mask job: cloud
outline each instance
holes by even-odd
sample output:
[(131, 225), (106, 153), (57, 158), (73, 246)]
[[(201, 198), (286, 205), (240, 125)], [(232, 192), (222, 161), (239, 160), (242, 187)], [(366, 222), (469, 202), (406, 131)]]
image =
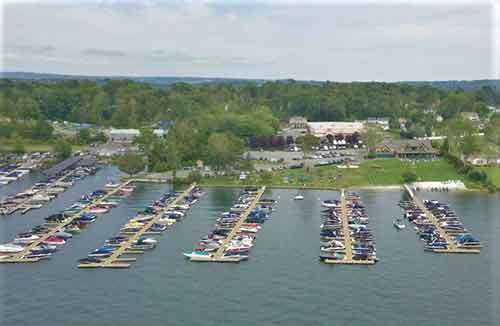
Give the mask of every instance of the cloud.
[(47, 72), (124, 75), (128, 74), (266, 78), (280, 78), (346, 80), (469, 79), (493, 77), (493, 71), (491, 6), (485, 4), (459, 5), (448, 2), (443, 5), (421, 5), (398, 3), (383, 5), (356, 1), (355, 5), (327, 2), (282, 1), (260, 2), (228, 1), (89, 1), (81, 0), (77, 3), (66, 1), (11, 4), (4, 7), (3, 29), (3, 69)]
[(56, 49), (53, 46), (49, 45), (40, 45), (22, 44), (18, 44), (14, 43), (16, 44), (11, 44), (8, 49), (10, 53), (21, 54), (47, 54), (54, 53)]
[(126, 56), (126, 53), (122, 51), (118, 50), (113, 50), (95, 49), (86, 49), (82, 51), (82, 54), (87, 55), (102, 57), (122, 57)]
[(151, 60), (157, 62), (169, 63), (180, 64), (193, 64), (206, 63), (210, 61), (210, 58), (202, 56), (196, 56), (190, 55), (186, 53), (177, 52), (169, 53), (163, 50), (155, 50), (144, 57), (148, 60)]

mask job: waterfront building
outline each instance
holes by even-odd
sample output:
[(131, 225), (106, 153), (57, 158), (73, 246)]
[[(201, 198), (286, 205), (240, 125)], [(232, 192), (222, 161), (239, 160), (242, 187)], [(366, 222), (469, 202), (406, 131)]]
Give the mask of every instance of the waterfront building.
[(404, 139), (397, 140), (393, 139), (386, 139), (377, 146), (375, 150), (376, 156), (380, 158), (391, 158), (393, 157), (401, 159), (412, 159), (416, 160), (423, 159), (433, 159), (437, 157), (438, 151), (433, 148), (430, 140)]

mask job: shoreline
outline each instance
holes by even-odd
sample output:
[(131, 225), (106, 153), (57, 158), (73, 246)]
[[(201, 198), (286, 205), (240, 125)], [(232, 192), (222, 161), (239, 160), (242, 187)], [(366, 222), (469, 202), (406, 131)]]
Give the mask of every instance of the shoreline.
[[(288, 185), (284, 186), (280, 185), (264, 185), (269, 189), (284, 189), (307, 190), (326, 190), (339, 191), (342, 189), (350, 189), (358, 191), (403, 191), (403, 184), (399, 185), (375, 185), (344, 187), (339, 187), (331, 186), (333, 187), (310, 186), (298, 186)], [(200, 186), (204, 187), (221, 188), (237, 188), (252, 187), (263, 186), (259, 185), (250, 184), (246, 185), (226, 184), (207, 184), (200, 181)], [(484, 190), (467, 188), (468, 189), (456, 189), (450, 190), (447, 192), (484, 192)], [(446, 192), (444, 191), (429, 191), (424, 190), (418, 192)]]

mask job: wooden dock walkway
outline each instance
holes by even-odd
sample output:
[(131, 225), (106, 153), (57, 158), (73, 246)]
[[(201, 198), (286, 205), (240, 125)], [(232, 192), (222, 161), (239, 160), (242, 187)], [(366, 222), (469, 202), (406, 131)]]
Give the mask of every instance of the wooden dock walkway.
[(193, 183), (173, 201), (162, 209), (147, 223), (143, 227), (128, 238), (128, 240), (119, 244), (117, 249), (113, 251), (109, 257), (103, 258), (101, 262), (97, 263), (79, 264), (77, 268), (127, 268), (131, 265), (127, 263), (129, 262), (135, 261), (135, 258), (122, 258), (121, 255), (136, 254), (141, 254), (145, 252), (142, 250), (134, 250), (130, 249), (131, 245), (143, 235), (146, 234), (153, 224), (157, 223), (164, 213), (176, 205), (183, 199), (190, 194), (192, 190), (197, 186)]
[(248, 215), (255, 209), (266, 189), (264, 185), (258, 191), (248, 208), (241, 214), (239, 219), (213, 256), (201, 257), (191, 257), (189, 261), (198, 262), (240, 262), (240, 259), (235, 259), (232, 257), (224, 257), (224, 253), (226, 249), (229, 244), (234, 238), (239, 231), (242, 225), (247, 219)]
[(99, 198), (93, 202), (88, 205), (78, 213), (70, 216), (53, 228), (47, 233), (41, 236), (40, 238), (24, 248), (24, 250), (8, 258), (0, 260), (0, 263), (29, 263), (36, 262), (40, 260), (40, 258), (25, 258), (30, 255), (30, 250), (42, 244), (51, 236), (55, 235), (58, 231), (63, 231), (66, 226), (71, 223), (82, 215), (88, 212), (92, 206), (96, 205), (104, 201), (118, 192), (123, 188), (127, 186), (135, 180), (130, 180), (113, 189), (104, 196)]
[(328, 259), (324, 260), (324, 263), (331, 264), (337, 264), (368, 265), (372, 265), (376, 262), (372, 260), (354, 260), (352, 253), (352, 239), (350, 230), (349, 225), (349, 216), (350, 212), (347, 204), (347, 200), (345, 192), (345, 189), (341, 189), (341, 218), (343, 234), (344, 238), (345, 254), (343, 259)]
[(480, 249), (476, 248), (469, 248), (471, 249), (457, 247), (457, 243), (454, 237), (448, 233), (441, 227), (440, 223), (436, 217), (426, 208), (422, 201), (411, 188), (407, 183), (403, 187), (417, 207), (422, 210), (428, 220), (436, 227), (440, 234), (448, 243), (448, 249), (433, 249), (432, 252), (436, 253), (459, 254), (476, 254), (480, 253)]
[[(33, 197), (29, 197), (17, 203), (17, 205), (8, 210), (5, 214), (6, 215), (10, 215), (14, 213), (19, 210), (26, 208), (28, 203), (33, 199)], [(51, 184), (59, 184), (67, 177), (73, 173), (74, 173), (74, 170), (72, 170), (66, 173)], [(48, 191), (50, 187), (47, 188), (42, 190), (34, 194), (36, 195), (33, 196), (48, 196), (50, 192)], [(43, 206), (49, 202), (44, 202)], [(22, 191), (25, 192), (29, 190), (27, 190)], [(67, 188), (65, 188), (66, 192)], [(28, 188), (31, 189), (33, 188)]]

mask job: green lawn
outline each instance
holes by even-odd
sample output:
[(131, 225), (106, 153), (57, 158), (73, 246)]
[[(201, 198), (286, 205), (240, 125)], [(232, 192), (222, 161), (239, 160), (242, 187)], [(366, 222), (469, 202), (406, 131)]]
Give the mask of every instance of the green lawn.
[(246, 181), (240, 181), (237, 176), (230, 176), (205, 178), (202, 183), (209, 185), (234, 185), (263, 184), (277, 186), (287, 186), (298, 187), (302, 186), (311, 187), (332, 187), (375, 186), (398, 185), (403, 183), (403, 175), (406, 171), (411, 170), (415, 171), (418, 177), (419, 181), (439, 181), (463, 179), (453, 166), (444, 160), (438, 160), (430, 162), (408, 162), (395, 159), (383, 159), (381, 160), (372, 160), (364, 162), (358, 169), (341, 169), (334, 166), (328, 166), (313, 168), (309, 173), (302, 169), (283, 170), (270, 173), (253, 173)]
[[(35, 152), (49, 152), (53, 150), (53, 144), (49, 143), (25, 143), (24, 145), (26, 152), (30, 153)], [(11, 152), (13, 148), (11, 144), (0, 142), (0, 152)], [(80, 151), (86, 148), (86, 146), (80, 145), (72, 145), (73, 152), (74, 151)]]

